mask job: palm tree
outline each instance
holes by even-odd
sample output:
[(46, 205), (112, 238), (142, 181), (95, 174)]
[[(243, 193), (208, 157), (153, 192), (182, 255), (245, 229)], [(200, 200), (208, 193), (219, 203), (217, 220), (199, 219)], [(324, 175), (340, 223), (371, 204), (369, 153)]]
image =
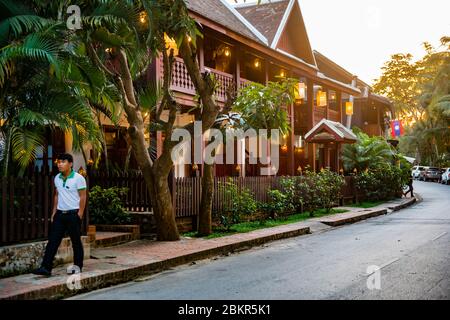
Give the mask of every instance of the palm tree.
[(0, 128), (4, 151), (1, 158), (3, 175), (7, 175), (10, 170), (10, 159), (17, 163), (20, 169), (19, 174), (23, 173), (26, 167), (35, 159), (37, 147), (44, 144), (44, 127), (54, 130), (58, 128), (73, 135), (74, 150), (82, 150), (83, 143), (90, 142), (96, 150), (100, 150), (101, 131), (93, 116), (93, 111), (102, 112), (114, 120), (116, 113), (116, 105), (119, 100), (117, 93), (105, 77), (89, 64), (89, 61), (83, 53), (82, 43), (71, 40), (64, 22), (57, 19), (58, 13), (38, 2), (31, 8), (20, 2), (1, 0), (2, 18), (0, 25), (1, 44), (0, 51), (0, 101), (2, 122)]
[(358, 138), (358, 142), (352, 144), (348, 144), (343, 147), (342, 156), (344, 167), (347, 171), (351, 171), (355, 169), (359, 172), (372, 168), (376, 168), (383, 164), (392, 162), (394, 153), (390, 145), (381, 137), (370, 137), (366, 134), (362, 132), (357, 133)]

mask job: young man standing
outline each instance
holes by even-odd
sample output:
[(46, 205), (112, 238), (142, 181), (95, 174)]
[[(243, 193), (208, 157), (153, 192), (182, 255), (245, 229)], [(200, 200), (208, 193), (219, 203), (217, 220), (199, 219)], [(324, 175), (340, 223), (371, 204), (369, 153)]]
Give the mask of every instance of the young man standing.
[(57, 159), (57, 165), (60, 173), (54, 178), (55, 190), (53, 208), (51, 219), (51, 227), (49, 237), (41, 267), (32, 272), (38, 275), (50, 276), (53, 266), (53, 261), (58, 249), (65, 234), (67, 232), (71, 240), (72, 244), (74, 260), (74, 264), (82, 272), (84, 252), (81, 240), (81, 224), (86, 202), (86, 181), (83, 176), (73, 171), (73, 157), (69, 154), (60, 154)]

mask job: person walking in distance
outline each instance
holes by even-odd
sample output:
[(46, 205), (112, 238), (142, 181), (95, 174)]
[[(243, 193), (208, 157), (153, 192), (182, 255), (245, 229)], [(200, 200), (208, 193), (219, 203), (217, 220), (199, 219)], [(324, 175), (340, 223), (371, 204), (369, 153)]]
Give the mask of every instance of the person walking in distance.
[(41, 266), (32, 273), (38, 275), (51, 276), (54, 258), (63, 238), (67, 232), (71, 240), (73, 250), (74, 264), (75, 268), (71, 268), (69, 272), (81, 271), (83, 267), (83, 259), (84, 255), (83, 246), (81, 240), (81, 224), (86, 203), (86, 181), (83, 176), (73, 171), (73, 155), (65, 153), (57, 156), (57, 165), (60, 173), (54, 177), (55, 190), (49, 238)]

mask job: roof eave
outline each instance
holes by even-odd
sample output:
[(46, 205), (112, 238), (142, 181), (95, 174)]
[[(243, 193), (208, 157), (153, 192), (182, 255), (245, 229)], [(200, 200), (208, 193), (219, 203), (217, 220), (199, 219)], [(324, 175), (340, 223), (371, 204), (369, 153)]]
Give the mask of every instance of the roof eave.
[(263, 35), (246, 19), (232, 6), (225, 0), (220, 0), (223, 5), (232, 13), (234, 14), (236, 18), (248, 28), (258, 39), (268, 46), (269, 46), (269, 44), (267, 38)]

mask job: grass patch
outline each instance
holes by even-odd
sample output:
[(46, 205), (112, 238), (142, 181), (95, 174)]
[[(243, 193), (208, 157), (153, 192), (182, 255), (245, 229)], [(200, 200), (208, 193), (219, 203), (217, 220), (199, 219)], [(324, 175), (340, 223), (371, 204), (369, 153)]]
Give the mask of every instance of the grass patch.
[[(231, 226), (230, 231), (218, 230), (213, 230), (212, 234), (203, 238), (208, 239), (221, 237), (239, 233), (245, 233), (260, 229), (269, 228), (298, 222), (310, 219), (311, 218), (319, 218), (325, 216), (341, 213), (348, 212), (348, 210), (340, 209), (333, 209), (327, 214), (325, 209), (320, 209), (315, 212), (313, 217), (310, 217), (310, 213), (306, 212), (298, 214), (290, 215), (284, 218), (284, 217), (262, 221), (243, 222), (235, 225)], [(197, 232), (193, 231), (194, 232), (188, 232), (183, 234), (183, 236), (188, 237), (198, 237)]]
[(384, 201), (374, 201), (376, 202), (368, 201), (367, 201), (359, 203), (350, 205), (350, 207), (363, 208), (370, 208), (375, 207), (384, 203)]

